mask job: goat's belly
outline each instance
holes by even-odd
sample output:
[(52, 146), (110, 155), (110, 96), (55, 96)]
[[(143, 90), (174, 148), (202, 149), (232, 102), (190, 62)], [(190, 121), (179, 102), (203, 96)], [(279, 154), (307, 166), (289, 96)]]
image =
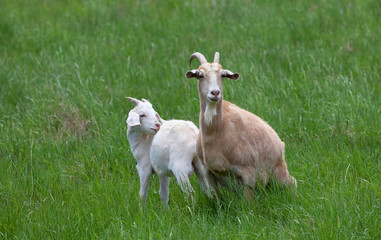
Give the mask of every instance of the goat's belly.
[(206, 159), (206, 165), (208, 169), (217, 175), (221, 176), (226, 175), (228, 175), (231, 167), (230, 163), (222, 156), (208, 156), (207, 154)]
[(157, 175), (162, 176), (169, 177), (173, 175), (171, 171), (167, 169), (158, 167), (157, 166), (153, 166), (153, 168)]
[(171, 176), (172, 174), (172, 173), (168, 167), (168, 165), (165, 161), (159, 160), (154, 160), (156, 159), (152, 160), (151, 159), (151, 164), (154, 171), (160, 176)]

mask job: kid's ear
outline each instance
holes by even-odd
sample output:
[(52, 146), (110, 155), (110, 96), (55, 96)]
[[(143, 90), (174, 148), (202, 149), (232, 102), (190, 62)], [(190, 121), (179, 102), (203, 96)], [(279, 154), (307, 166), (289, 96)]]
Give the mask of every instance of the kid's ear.
[(156, 112), (155, 115), (157, 119), (161, 124), (162, 122), (162, 120), (159, 114)]
[(140, 123), (140, 119), (139, 114), (136, 113), (131, 111), (128, 116), (126, 123), (129, 125), (127, 126), (136, 126), (141, 125)]

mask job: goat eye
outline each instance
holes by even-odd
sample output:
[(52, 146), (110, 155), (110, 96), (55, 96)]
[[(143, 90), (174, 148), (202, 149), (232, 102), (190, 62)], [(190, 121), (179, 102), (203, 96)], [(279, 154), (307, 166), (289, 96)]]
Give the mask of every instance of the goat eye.
[(204, 78), (204, 74), (201, 72), (199, 72), (198, 76), (201, 80), (202, 79)]
[(140, 114), (141, 119), (142, 118), (147, 116), (144, 114)]

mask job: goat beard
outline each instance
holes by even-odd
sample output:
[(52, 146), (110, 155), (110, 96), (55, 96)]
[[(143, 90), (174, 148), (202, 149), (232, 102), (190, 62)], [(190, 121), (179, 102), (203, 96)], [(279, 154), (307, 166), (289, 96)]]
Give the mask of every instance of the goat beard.
[(216, 103), (206, 103), (206, 106), (204, 114), (204, 123), (208, 126), (212, 123), (213, 117), (217, 115), (217, 112)]

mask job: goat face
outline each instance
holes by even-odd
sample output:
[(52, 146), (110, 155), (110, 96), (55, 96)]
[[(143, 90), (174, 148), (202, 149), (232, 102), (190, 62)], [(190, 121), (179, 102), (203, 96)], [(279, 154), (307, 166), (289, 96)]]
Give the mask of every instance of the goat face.
[(131, 102), (135, 104), (135, 108), (130, 111), (126, 123), (131, 127), (138, 126), (142, 132), (149, 135), (156, 134), (159, 129), (160, 129), (160, 125), (161, 119), (158, 113), (153, 109), (152, 104), (148, 101), (144, 99), (142, 99), (142, 101), (129, 97), (128, 98)]
[(219, 62), (219, 54), (217, 51), (213, 63), (208, 63), (205, 58), (201, 53), (195, 53), (191, 55), (190, 62), (195, 58), (199, 60), (201, 64), (197, 70), (195, 69), (187, 72), (186, 75), (187, 78), (197, 78), (199, 81), (199, 88), (200, 96), (206, 101), (210, 103), (215, 103), (219, 102), (222, 97), (223, 86), (222, 83), (222, 79), (227, 78), (233, 79), (235, 80), (239, 78), (239, 74), (230, 72), (232, 71), (223, 69)]
[(197, 71), (198, 71), (199, 88), (201, 96), (207, 101), (211, 103), (216, 103), (221, 99), (222, 93), (223, 88), (221, 75), (220, 73), (222, 69), (221, 65), (217, 63), (204, 63), (199, 67)]

